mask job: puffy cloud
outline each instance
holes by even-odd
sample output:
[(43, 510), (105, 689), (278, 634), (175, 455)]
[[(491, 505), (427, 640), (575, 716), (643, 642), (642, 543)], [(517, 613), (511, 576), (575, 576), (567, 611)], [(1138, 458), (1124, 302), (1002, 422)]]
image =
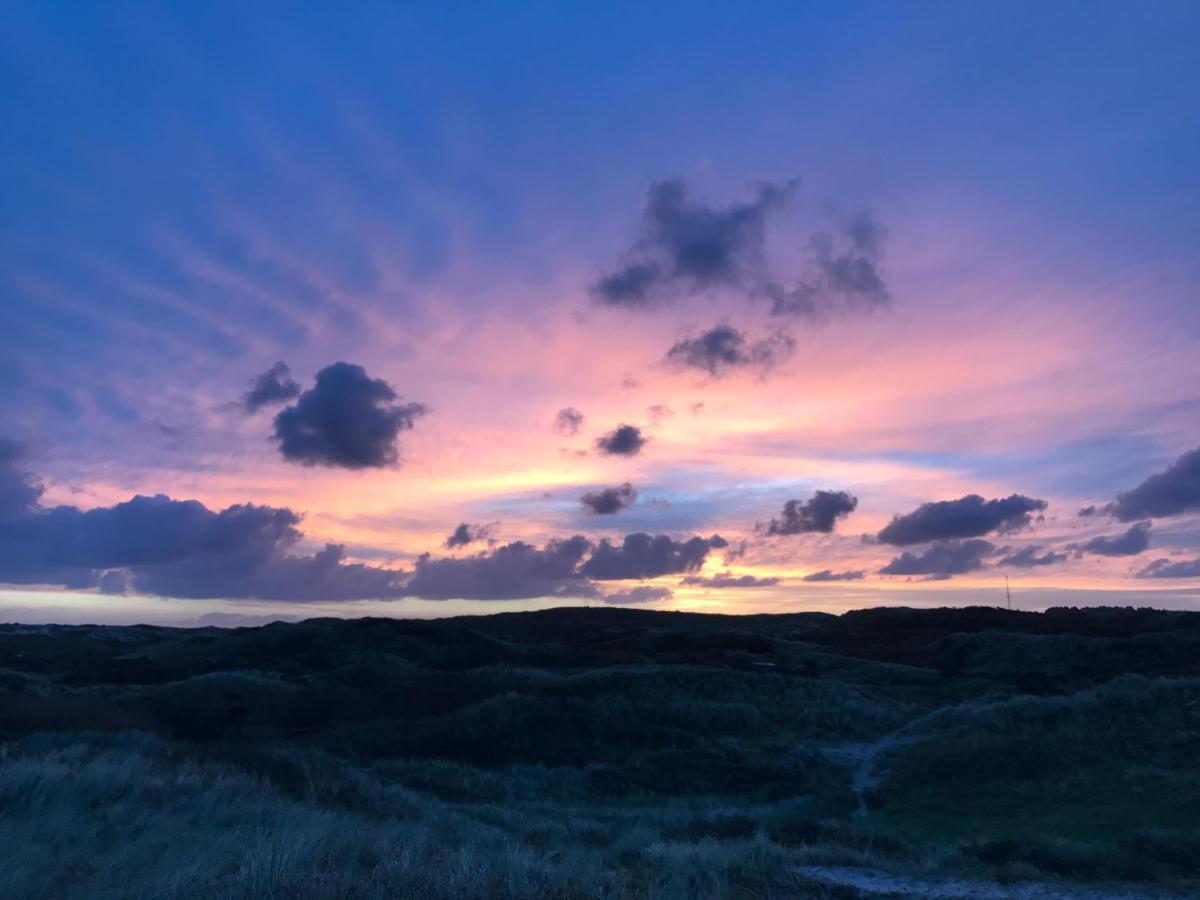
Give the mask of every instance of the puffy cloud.
[(582, 503), (594, 515), (609, 515), (614, 514), (632, 505), (637, 497), (637, 492), (631, 483), (627, 482), (619, 486), (605, 488), (599, 491), (586, 493), (580, 498)]
[(660, 281), (666, 280), (662, 268), (656, 263), (634, 261), (629, 263), (617, 270), (601, 278), (593, 287), (594, 296), (601, 302), (613, 306), (643, 307), (651, 304)]
[(710, 577), (695, 575), (686, 576), (680, 583), (684, 585), (712, 588), (748, 588), (773, 586), (779, 584), (780, 579), (776, 577), (759, 577), (751, 575), (736, 575), (730, 572), (722, 572)]
[(361, 366), (339, 361), (317, 373), (315, 386), (301, 394), (296, 404), (279, 412), (274, 420), (275, 436), (285, 459), (305, 465), (333, 466), (354, 469), (390, 466), (398, 462), (397, 440), (400, 432), (412, 428), (416, 419), (429, 411), (422, 403), (400, 403), (393, 388), (384, 380), (370, 378)]
[(466, 546), (474, 542), (487, 540), (493, 537), (495, 528), (493, 524), (480, 525), (463, 522), (458, 525), (445, 541), (444, 546), (449, 549)]
[(969, 540), (950, 540), (938, 541), (919, 554), (906, 551), (879, 570), (880, 574), (890, 575), (925, 576), (932, 580), (938, 580), (977, 570), (983, 567), (985, 558), (993, 552), (994, 546), (986, 540), (973, 539)]
[(1112, 557), (1137, 555), (1148, 548), (1151, 524), (1148, 520), (1135, 524), (1119, 535), (1097, 537), (1083, 544), (1069, 545), (1068, 549), (1074, 550), (1078, 555), (1089, 554)]
[(820, 533), (829, 533), (833, 531), (839, 518), (845, 517), (856, 509), (858, 502), (857, 498), (844, 491), (817, 490), (808, 501), (795, 499), (785, 502), (780, 519), (770, 519), (766, 529), (767, 534), (781, 536), (815, 532)]
[(782, 207), (797, 189), (798, 181), (761, 185), (749, 201), (719, 208), (692, 199), (687, 183), (681, 177), (652, 183), (647, 195), (642, 218), (640, 237), (629, 253), (626, 264), (601, 278), (592, 288), (595, 299), (605, 305), (634, 308), (644, 308), (682, 294), (692, 294), (720, 286), (751, 286), (763, 278), (765, 226), (768, 215)]
[(128, 588), (141, 592), (188, 598), (251, 598), (300, 602), (393, 598), (399, 596), (402, 573), (360, 563), (347, 563), (345, 546), (337, 544), (326, 544), (325, 548), (311, 555), (300, 556), (276, 553), (243, 567), (240, 560), (232, 559), (220, 566), (213, 566), (211, 560), (195, 556), (167, 564), (141, 567), (133, 573)]
[(584, 536), (577, 535), (569, 538), (551, 541), (542, 549), (518, 540), (472, 556), (457, 558), (435, 558), (427, 554), (418, 558), (412, 576), (403, 588), (404, 595), (434, 600), (451, 599), (499, 600), (544, 597), (594, 597), (598, 593), (594, 585), (576, 570), (592, 545)]
[(710, 550), (728, 546), (727, 542), (717, 534), (709, 538), (693, 537), (685, 541), (678, 541), (666, 535), (655, 536), (645, 533), (634, 533), (625, 536), (620, 546), (603, 539), (580, 569), (582, 574), (597, 580), (643, 579), (695, 571), (704, 563)]
[(840, 307), (851, 309), (869, 309), (886, 305), (891, 297), (879, 268), (883, 256), (886, 231), (866, 210), (846, 221), (836, 236), (824, 232), (813, 236), (809, 243), (810, 269), (807, 275), (792, 287), (771, 281), (764, 282), (757, 291), (770, 301), (772, 315), (807, 318), (825, 314)]
[(1200, 447), (1182, 455), (1164, 471), (1151, 476), (1130, 491), (1119, 494), (1111, 509), (1119, 521), (1126, 522), (1148, 518), (1168, 517), (1190, 512), (1200, 512)]
[(850, 570), (837, 572), (827, 569), (823, 569), (804, 576), (802, 580), (806, 582), (832, 582), (853, 581), (862, 580), (865, 576), (865, 570)]
[(782, 209), (798, 189), (798, 180), (761, 185), (750, 200), (725, 207), (715, 207), (693, 199), (686, 181), (678, 178), (655, 182), (649, 189), (643, 211), (640, 236), (627, 254), (625, 264), (601, 277), (591, 288), (596, 301), (607, 306), (641, 309), (719, 288), (737, 288), (770, 302), (772, 315), (810, 318), (839, 308), (868, 309), (887, 304), (890, 294), (880, 270), (887, 231), (866, 210), (846, 220), (835, 234), (820, 232), (809, 239), (805, 275), (790, 287), (772, 277), (765, 254), (767, 222), (771, 214)]
[(1165, 558), (1161, 558), (1153, 561), (1137, 573), (1137, 578), (1200, 578), (1200, 559), (1173, 562)]
[(1077, 516), (1081, 518), (1088, 518), (1106, 514), (1111, 511), (1111, 506), (1099, 507), (1093, 504), (1080, 508), (1077, 512)]
[(614, 430), (600, 437), (596, 442), (596, 446), (602, 454), (632, 456), (637, 454), (649, 440), (643, 436), (640, 428), (626, 424), (621, 424)]
[(842, 230), (846, 243), (839, 251), (835, 246), (835, 242), (827, 236), (818, 236), (814, 241), (817, 265), (823, 276), (826, 289), (853, 305), (883, 305), (889, 300), (888, 290), (878, 270), (878, 264), (882, 255), (886, 231), (868, 212), (863, 212), (850, 220)]
[(697, 336), (680, 340), (671, 347), (666, 356), (666, 361), (679, 367), (700, 369), (716, 379), (735, 369), (754, 369), (765, 372), (784, 360), (795, 351), (795, 339), (780, 332), (756, 342), (749, 342), (744, 333), (727, 324), (720, 324)]
[(253, 380), (250, 390), (242, 398), (243, 406), (248, 413), (253, 413), (265, 406), (283, 403), (294, 399), (300, 395), (301, 391), (300, 385), (292, 379), (289, 368), (284, 362), (280, 361)]
[[(365, 599), (397, 596), (398, 572), (345, 561), (345, 548), (335, 544), (308, 556), (293, 552), (302, 538), (299, 515), (290, 509), (239, 503), (218, 511), (194, 500), (180, 501), (161, 495), (139, 496), (112, 506), (84, 510), (67, 505), (44, 509), (27, 503), (24, 510), (12, 507), (0, 521), (0, 583), (47, 584), (192, 598), (254, 598), (276, 600), (324, 600)], [(10, 463), (0, 466), (0, 482), (21, 476)], [(32, 486), (21, 496), (37, 498)]]
[(565, 407), (556, 414), (553, 424), (553, 428), (556, 432), (565, 436), (574, 436), (580, 431), (584, 421), (584, 415), (578, 410), (573, 407)]
[(938, 540), (978, 537), (994, 531), (1003, 533), (1018, 530), (1031, 524), (1032, 513), (1047, 509), (1046, 501), (1015, 494), (1003, 499), (984, 500), (981, 496), (972, 494), (956, 500), (923, 503), (912, 513), (896, 517), (876, 537), (881, 543), (903, 546)]
[(1048, 551), (1040, 555), (1041, 547), (1031, 545), (1007, 554), (998, 560), (999, 565), (1020, 568), (1029, 568), (1045, 566), (1064, 561), (1068, 558), (1068, 554), (1058, 552)]
[(645, 585), (639, 585), (626, 590), (608, 592), (601, 595), (600, 599), (609, 604), (618, 604), (622, 605), (652, 602), (672, 599), (673, 593), (670, 588)]

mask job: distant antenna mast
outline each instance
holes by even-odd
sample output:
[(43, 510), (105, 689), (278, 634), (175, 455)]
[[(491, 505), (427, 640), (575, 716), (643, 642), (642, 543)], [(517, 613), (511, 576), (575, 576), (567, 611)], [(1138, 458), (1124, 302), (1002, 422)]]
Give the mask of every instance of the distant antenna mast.
[(1009, 579), (1007, 575), (1005, 575), (1005, 584), (1006, 590), (1007, 608), (1011, 611), (1012, 607), (1011, 596), (1011, 592), (1009, 586)]

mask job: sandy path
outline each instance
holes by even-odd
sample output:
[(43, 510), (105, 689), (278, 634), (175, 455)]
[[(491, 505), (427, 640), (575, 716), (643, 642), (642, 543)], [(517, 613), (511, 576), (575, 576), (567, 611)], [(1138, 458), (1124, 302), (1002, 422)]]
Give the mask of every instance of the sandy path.
[(826, 885), (853, 888), (864, 892), (869, 896), (909, 898), (930, 898), (934, 900), (1159, 900), (1179, 896), (1135, 890), (1106, 890), (1081, 886), (1060, 886), (1037, 882), (1017, 882), (1010, 884), (959, 879), (930, 879), (892, 874), (876, 870), (834, 866), (802, 866), (797, 870), (806, 877)]

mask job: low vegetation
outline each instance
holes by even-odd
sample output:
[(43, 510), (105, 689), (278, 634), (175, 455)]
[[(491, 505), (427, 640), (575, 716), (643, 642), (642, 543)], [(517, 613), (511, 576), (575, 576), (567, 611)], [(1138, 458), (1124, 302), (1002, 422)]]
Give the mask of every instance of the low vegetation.
[(1059, 610), (1030, 615), (986, 608), (735, 617), (606, 609), (574, 609), (434, 621), (318, 620), (244, 630), (0, 625), (0, 895), (27, 898), (569, 898), (856, 897), (870, 893), (819, 874), (848, 868), (901, 878), (1040, 883), (1048, 889), (1196, 896), (1200, 884), (1200, 614), (1128, 610)]

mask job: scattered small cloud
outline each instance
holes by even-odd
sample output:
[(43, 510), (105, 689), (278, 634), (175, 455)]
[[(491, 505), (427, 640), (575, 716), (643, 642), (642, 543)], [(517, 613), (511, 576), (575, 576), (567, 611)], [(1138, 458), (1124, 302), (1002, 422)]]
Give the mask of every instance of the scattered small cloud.
[(697, 575), (689, 575), (682, 579), (681, 585), (711, 588), (748, 588), (767, 587), (777, 585), (781, 582), (778, 577), (759, 577), (748, 574), (736, 575), (730, 572), (722, 572), (709, 577)]
[(796, 345), (795, 338), (780, 332), (758, 341), (749, 341), (744, 333), (726, 324), (720, 324), (700, 334), (677, 341), (666, 354), (665, 362), (680, 368), (691, 368), (706, 372), (714, 378), (720, 378), (736, 370), (750, 370), (764, 374), (792, 355)]
[(243, 395), (242, 404), (247, 413), (253, 413), (266, 406), (281, 404), (297, 398), (301, 392), (301, 386), (292, 379), (290, 370), (286, 363), (280, 361), (253, 380), (249, 391)]
[(637, 492), (631, 483), (627, 482), (619, 486), (610, 487), (594, 492), (585, 493), (581, 498), (581, 503), (594, 515), (612, 515), (632, 505), (637, 497)]
[(444, 547), (451, 549), (467, 546), (473, 543), (491, 540), (494, 536), (495, 524), (473, 524), (464, 522), (459, 524), (444, 542)]
[(639, 427), (627, 424), (620, 424), (617, 428), (596, 440), (596, 448), (604, 455), (611, 455), (632, 456), (638, 454), (648, 441)]
[(661, 404), (656, 404), (647, 408), (647, 412), (653, 424), (657, 425), (667, 419), (675, 417), (675, 413), (669, 406)]
[(780, 518), (770, 520), (766, 527), (766, 534), (774, 536), (787, 536), (808, 533), (832, 533), (838, 520), (847, 516), (857, 508), (858, 499), (844, 491), (817, 490), (807, 502), (796, 499), (786, 501)]
[(864, 211), (844, 222), (836, 236), (825, 232), (815, 235), (809, 242), (812, 268), (811, 275), (790, 288), (770, 281), (760, 289), (772, 302), (772, 315), (808, 318), (823, 314), (840, 306), (850, 309), (869, 309), (887, 305), (891, 296), (879, 269), (884, 250), (886, 231), (873, 217), (869, 211)]
[(565, 436), (575, 436), (580, 430), (584, 422), (584, 415), (574, 407), (565, 407), (556, 414), (553, 424), (554, 431)]
[(1042, 547), (1030, 545), (1008, 554), (998, 560), (998, 565), (1019, 568), (1030, 568), (1046, 566), (1064, 561), (1069, 558), (1067, 553), (1049, 551), (1041, 553)]
[(806, 582), (814, 583), (834, 582), (855, 581), (864, 579), (866, 572), (863, 570), (850, 570), (837, 572), (827, 569), (806, 574), (802, 580)]
[(639, 585), (626, 590), (611, 591), (601, 594), (600, 599), (607, 604), (624, 605), (665, 601), (673, 598), (673, 593), (670, 588), (645, 585)]

